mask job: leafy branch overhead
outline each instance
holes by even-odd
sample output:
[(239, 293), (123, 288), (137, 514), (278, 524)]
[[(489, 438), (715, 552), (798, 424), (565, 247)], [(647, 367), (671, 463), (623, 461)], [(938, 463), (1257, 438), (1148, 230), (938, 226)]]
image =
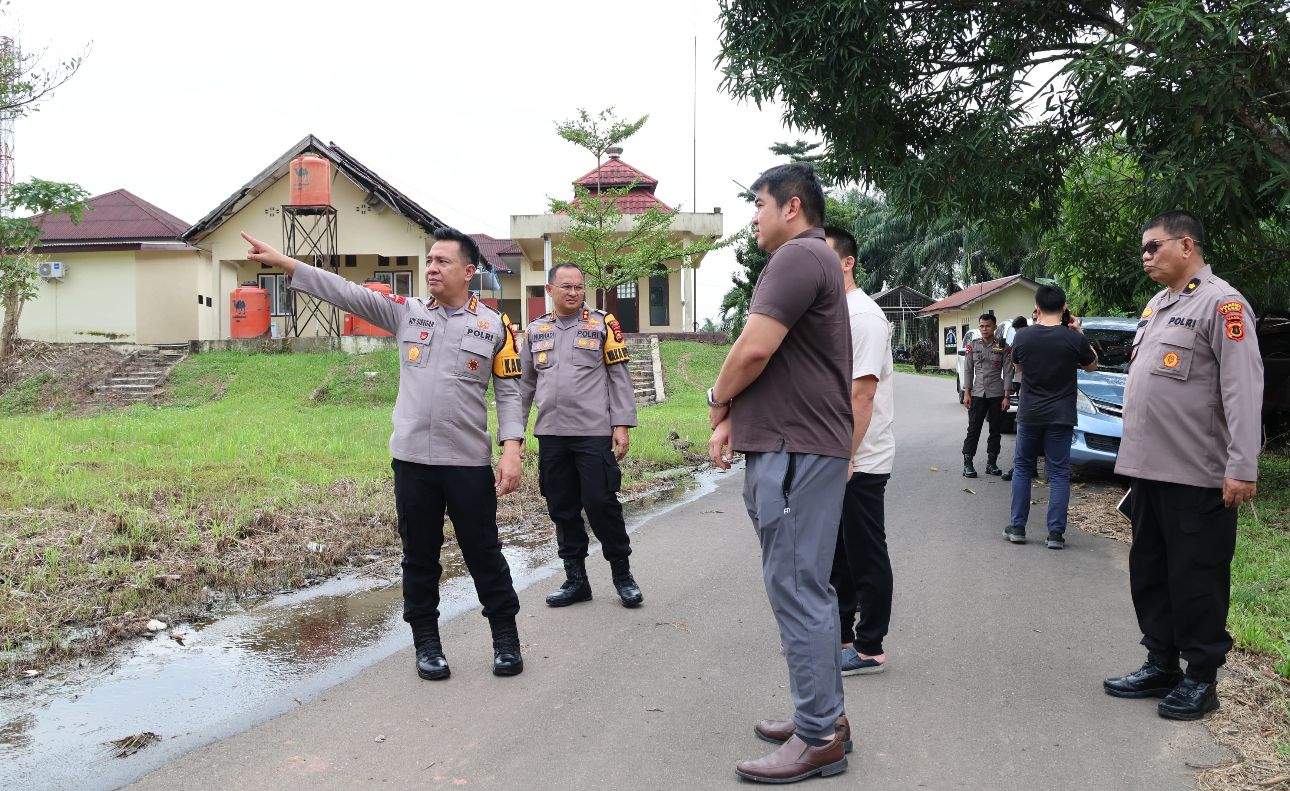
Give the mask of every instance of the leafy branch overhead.
[[(1256, 248), (1262, 259), (1290, 260), (1284, 229), (1290, 225), (1290, 3), (1285, 0), (1146, 0), (1137, 3), (969, 2), (962, 0), (842, 0), (803, 4), (784, 0), (720, 0), (723, 87), (736, 98), (781, 104), (786, 125), (821, 135), (829, 150), (825, 168), (842, 181), (861, 181), (882, 190), (889, 200), (925, 221), (946, 214), (982, 223), (996, 240), (1022, 224), (1036, 237), (1058, 228), (1069, 205), (1071, 176), (1089, 172), (1091, 159), (1118, 163), (1115, 169), (1096, 166), (1097, 180), (1079, 177), (1081, 196), (1116, 204), (1136, 224), (1161, 211), (1185, 206), (1201, 215), (1212, 233), (1212, 251), (1225, 257)], [(1131, 228), (1115, 245), (1116, 266), (1132, 266)]]
[(672, 227), (679, 210), (653, 205), (638, 213), (624, 214), (619, 203), (641, 185), (638, 176), (625, 186), (605, 186), (600, 178), (603, 159), (612, 149), (640, 130), (648, 119), (624, 120), (611, 107), (594, 114), (580, 108), (577, 117), (557, 124), (558, 135), (592, 154), (596, 161), (596, 187), (576, 183), (572, 200), (550, 198), (550, 211), (569, 216), (568, 230), (555, 249), (556, 260), (573, 262), (583, 269), (589, 289), (609, 289), (662, 273), (668, 269), (690, 267), (701, 255), (733, 243), (735, 237), (720, 241), (706, 237), (686, 238)]

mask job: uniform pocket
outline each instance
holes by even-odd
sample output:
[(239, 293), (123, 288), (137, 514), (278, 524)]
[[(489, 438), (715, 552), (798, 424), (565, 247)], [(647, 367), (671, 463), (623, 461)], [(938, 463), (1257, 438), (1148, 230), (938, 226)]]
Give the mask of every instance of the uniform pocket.
[(494, 352), (493, 345), (484, 339), (473, 337), (465, 337), (462, 342), (458, 357), (458, 363), (453, 375), (457, 377), (481, 382), (486, 381), (491, 369), (491, 362)]
[(423, 368), (427, 363), (430, 347), (429, 343), (413, 342), (406, 341), (401, 344), (401, 364), (406, 367)]
[(617, 460), (614, 455), (612, 449), (604, 452), (606, 464), (607, 491), (611, 492), (616, 492), (620, 491), (622, 482), (622, 472)]
[(575, 347), (572, 351), (571, 355), (575, 367), (582, 368), (591, 368), (596, 366), (602, 362), (602, 357), (598, 344), (595, 349), (589, 348)]
[(1162, 332), (1161, 339), (1157, 352), (1157, 357), (1152, 363), (1151, 373), (1178, 380), (1186, 380), (1189, 374), (1197, 334), (1192, 330), (1181, 328), (1172, 328)]

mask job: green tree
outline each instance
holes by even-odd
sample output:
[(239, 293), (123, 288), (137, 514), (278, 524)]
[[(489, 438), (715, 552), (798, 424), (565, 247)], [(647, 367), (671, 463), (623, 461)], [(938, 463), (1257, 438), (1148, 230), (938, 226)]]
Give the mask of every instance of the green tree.
[(1151, 0), (1123, 4), (1026, 0), (1006, 2), (847, 0), (797, 4), (783, 0), (721, 0), (723, 86), (739, 99), (782, 102), (785, 124), (822, 135), (829, 150), (828, 167), (837, 178), (864, 180), (924, 220), (940, 216), (966, 217), (996, 242), (1021, 226), (1034, 238), (1055, 228), (1068, 201), (1067, 174), (1106, 145), (1133, 166), (1115, 186), (1134, 225), (1158, 211), (1184, 206), (1202, 215), (1210, 232), (1212, 261), (1244, 249), (1259, 251), (1262, 266), (1234, 269), (1234, 281), (1253, 292), (1285, 279), (1290, 253), (1284, 228), (1290, 227), (1290, 6), (1286, 0)]
[(4, 198), (6, 210), (20, 209), (38, 216), (32, 219), (0, 216), (0, 302), (4, 315), (0, 330), (0, 361), (6, 360), (13, 353), (18, 324), (24, 304), (36, 296), (37, 264), (43, 257), (34, 254), (42, 236), (44, 223), (52, 213), (67, 213), (74, 223), (78, 223), (86, 209), (87, 192), (77, 185), (33, 179), (11, 187)]
[(598, 174), (606, 152), (638, 131), (648, 119), (647, 115), (633, 121), (620, 119), (611, 107), (593, 115), (580, 107), (578, 117), (557, 124), (557, 132), (560, 137), (588, 151), (596, 160), (597, 183), (595, 191), (577, 184), (573, 200), (550, 199), (551, 212), (569, 215), (570, 221), (565, 238), (556, 247), (557, 258), (577, 264), (584, 271), (588, 287), (599, 292), (667, 271), (669, 265), (684, 268), (691, 266), (693, 259), (728, 243), (710, 239), (683, 241), (672, 233), (672, 222), (679, 209), (664, 209), (656, 205), (640, 213), (625, 216), (617, 202), (639, 184), (637, 178), (625, 187), (603, 188)]

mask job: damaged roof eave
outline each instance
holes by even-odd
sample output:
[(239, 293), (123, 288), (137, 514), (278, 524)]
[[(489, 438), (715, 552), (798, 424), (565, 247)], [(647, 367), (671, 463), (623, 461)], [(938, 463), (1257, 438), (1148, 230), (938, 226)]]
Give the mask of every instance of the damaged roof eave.
[(181, 235), (181, 241), (192, 243), (200, 241), (287, 175), (290, 162), (304, 153), (314, 153), (325, 158), (342, 174), (380, 201), (430, 234), (447, 225), (334, 144), (325, 144), (311, 133), (303, 139)]

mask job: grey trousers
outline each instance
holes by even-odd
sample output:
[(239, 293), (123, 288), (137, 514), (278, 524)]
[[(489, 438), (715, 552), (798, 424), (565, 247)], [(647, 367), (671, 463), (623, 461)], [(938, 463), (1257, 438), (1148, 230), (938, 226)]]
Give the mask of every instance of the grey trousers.
[(837, 630), (837, 596), (829, 582), (847, 477), (847, 459), (783, 452), (747, 453), (743, 498), (761, 545), (764, 582), (788, 665), (791, 693), (795, 709), (793, 719), (799, 736), (821, 739), (833, 736), (835, 720), (844, 713)]

